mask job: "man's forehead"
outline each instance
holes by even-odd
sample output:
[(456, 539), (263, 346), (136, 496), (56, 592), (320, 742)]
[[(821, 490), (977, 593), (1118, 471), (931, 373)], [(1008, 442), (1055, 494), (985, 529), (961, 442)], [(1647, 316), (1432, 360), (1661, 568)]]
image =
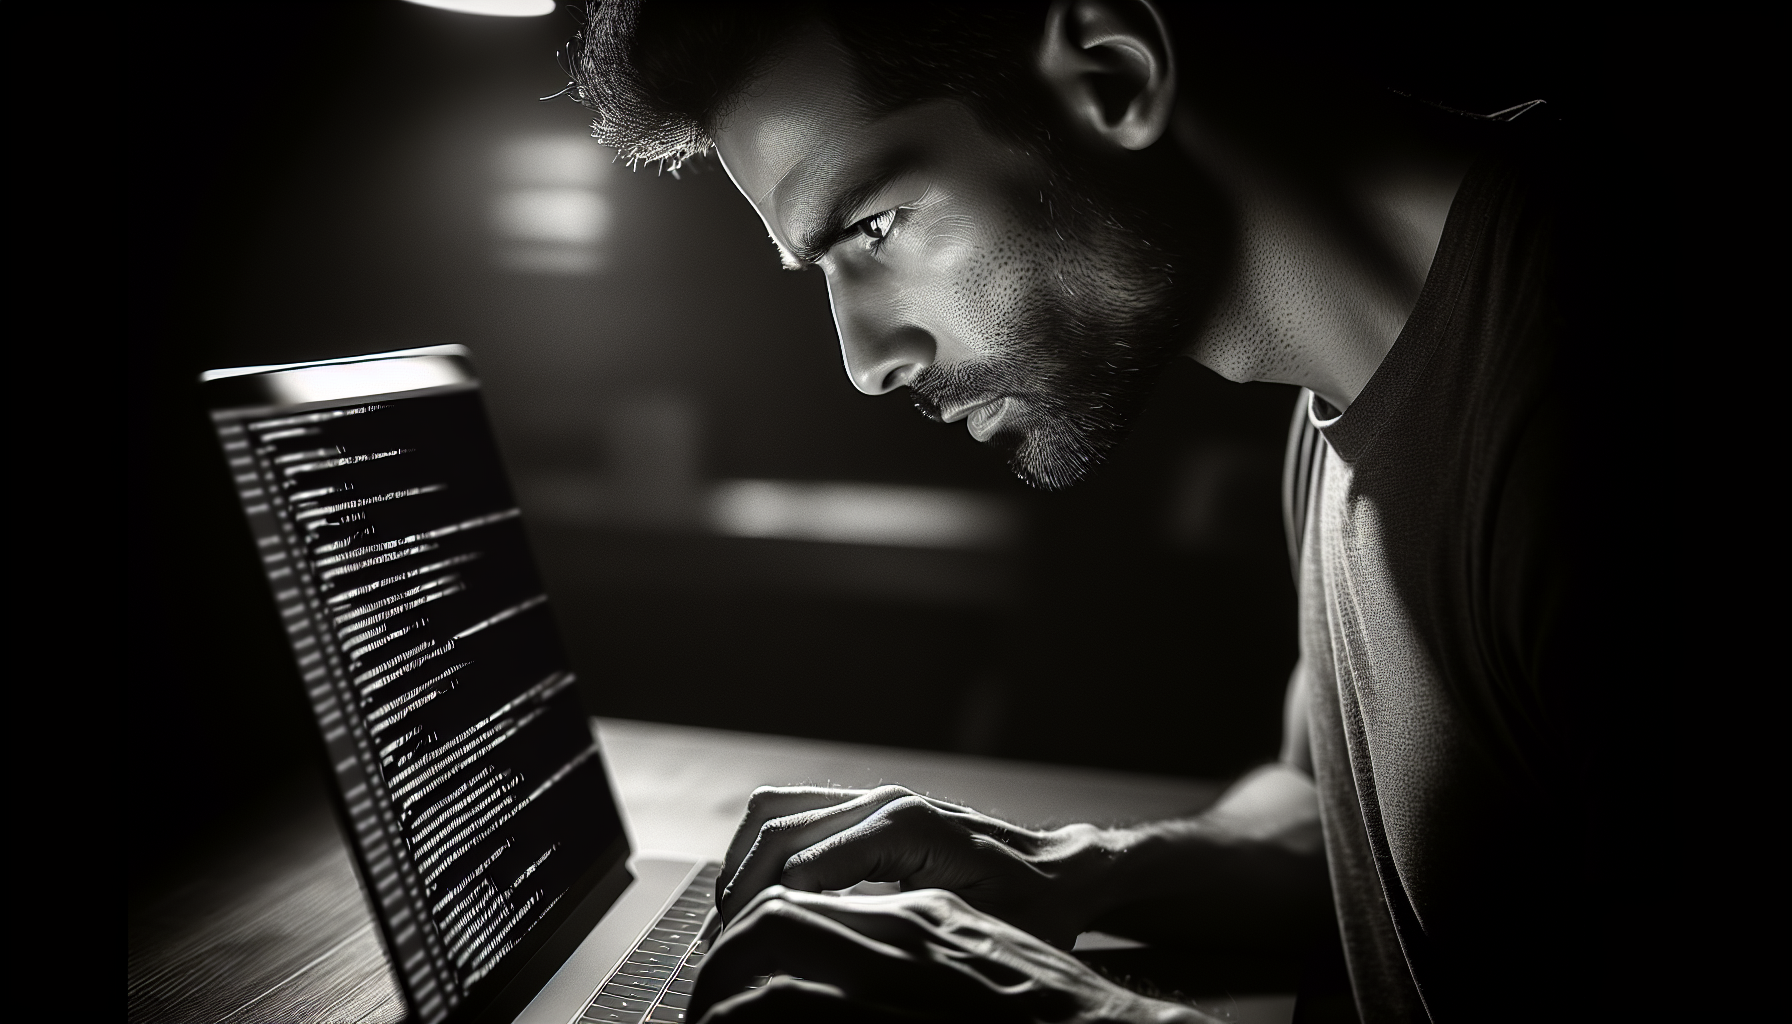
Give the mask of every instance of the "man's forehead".
[(801, 248), (809, 238), (821, 229), (842, 192), (850, 188), (859, 160), (853, 159), (841, 139), (839, 130), (820, 131), (811, 123), (769, 128), (761, 144), (743, 154), (718, 139), (718, 150), (726, 169), (760, 215), (787, 266), (794, 268), (801, 263), (793, 251)]
[(808, 112), (791, 112), (768, 115), (752, 126), (750, 144), (736, 148), (718, 139), (718, 144), (743, 190), (755, 204), (773, 205), (814, 199), (827, 188), (826, 183), (846, 173), (854, 161), (855, 139), (864, 126), (856, 121), (836, 120), (825, 122)]
[(849, 169), (855, 143), (871, 118), (857, 93), (852, 67), (830, 34), (817, 28), (794, 38), (747, 88), (712, 134), (724, 166), (744, 195), (753, 204), (781, 244), (779, 219), (790, 204), (807, 205), (821, 199)]

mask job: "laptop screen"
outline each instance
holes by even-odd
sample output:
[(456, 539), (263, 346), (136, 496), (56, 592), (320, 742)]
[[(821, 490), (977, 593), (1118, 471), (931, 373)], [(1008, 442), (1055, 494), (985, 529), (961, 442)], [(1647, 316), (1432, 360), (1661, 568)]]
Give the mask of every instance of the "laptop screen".
[(489, 1001), (628, 851), (602, 761), (567, 664), (464, 349), (447, 346), (347, 361), (209, 372), (204, 385), (213, 420), (322, 735), (365, 883), (411, 1007), (426, 1022), (470, 1015)]

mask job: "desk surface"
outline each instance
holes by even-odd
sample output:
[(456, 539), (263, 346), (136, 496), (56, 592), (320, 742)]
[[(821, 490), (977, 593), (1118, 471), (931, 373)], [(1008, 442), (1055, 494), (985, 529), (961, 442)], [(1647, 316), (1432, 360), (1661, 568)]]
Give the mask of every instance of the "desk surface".
[[(128, 1019), (134, 1022), (191, 1021), (398, 1021), (403, 1015), (401, 1001), (321, 785), (265, 826), (254, 827), (192, 864), (156, 896), (128, 909)], [(1190, 813), (1210, 804), (1221, 788), (1210, 782), (616, 720), (600, 720), (599, 730), (634, 849), (720, 858), (752, 788), (764, 784), (823, 783), (851, 786), (895, 782), (1022, 823), (1138, 821)], [(1237, 1021), (1287, 1021), (1293, 1001), (1272, 998), (1225, 1001), (1211, 1008)]]

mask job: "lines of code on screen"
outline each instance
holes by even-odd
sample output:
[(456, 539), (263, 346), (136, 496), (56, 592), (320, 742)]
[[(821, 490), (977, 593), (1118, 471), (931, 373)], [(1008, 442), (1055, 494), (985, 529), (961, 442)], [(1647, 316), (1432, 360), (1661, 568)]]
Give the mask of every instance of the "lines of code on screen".
[(400, 973), (425, 1019), (438, 1019), (501, 966), (621, 833), (599, 755), (575, 691), (476, 388), (261, 415), (213, 414), (337, 774)]

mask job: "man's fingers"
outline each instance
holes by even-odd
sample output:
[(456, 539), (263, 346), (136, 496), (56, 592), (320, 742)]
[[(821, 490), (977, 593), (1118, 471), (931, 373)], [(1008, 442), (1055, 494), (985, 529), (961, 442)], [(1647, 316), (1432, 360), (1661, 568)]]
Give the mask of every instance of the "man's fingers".
[(769, 820), (846, 802), (864, 794), (864, 790), (821, 787), (758, 787), (749, 798), (746, 812), (734, 836), (724, 859), (723, 883), (731, 879), (756, 841), (761, 827)]
[(700, 1018), (709, 1007), (767, 975), (788, 974), (862, 995), (888, 986), (913, 959), (903, 950), (855, 932), (845, 925), (783, 899), (774, 891), (755, 901), (749, 911), (716, 940), (698, 976), (689, 1016)]
[[(783, 904), (771, 913), (787, 912), (791, 906), (827, 919), (851, 930), (855, 935), (865, 937), (921, 960), (928, 958), (928, 944), (940, 941), (934, 930), (971, 910), (959, 896), (946, 890), (930, 889), (887, 895), (855, 896), (834, 896), (774, 886), (757, 895), (741, 912), (740, 923), (727, 932), (738, 936), (761, 918), (754, 912), (766, 904)], [(764, 934), (775, 932), (776, 928), (759, 928), (760, 939), (735, 938), (734, 942), (762, 941)]]
[[(859, 1006), (879, 1008), (892, 1019), (1003, 1021), (1034, 1020), (1031, 1007), (1041, 993), (1026, 993), (1029, 975), (1002, 952), (990, 959), (990, 941), (1000, 946), (1013, 930), (995, 919), (982, 919), (951, 894), (936, 890), (896, 896), (835, 898), (775, 887), (755, 898), (712, 948), (699, 974), (689, 1013), (693, 1019), (765, 978), (787, 975), (838, 991), (855, 1011), (835, 1018), (843, 1020), (875, 1019), (855, 1012)], [(970, 948), (955, 938), (968, 926), (974, 934)], [(1052, 1008), (1063, 1009), (1060, 998), (1044, 993)], [(1046, 1019), (1067, 1019), (1067, 1014), (1053, 1011)], [(745, 1010), (754, 1000), (743, 998), (737, 1005)]]
[(849, 1020), (871, 1024), (909, 1024), (919, 1019), (913, 1015), (852, 1001), (837, 987), (784, 976), (772, 978), (764, 987), (739, 993), (718, 1003), (701, 1018), (700, 1024), (837, 1024), (841, 1021)]
[[(794, 854), (833, 834), (853, 827), (889, 803), (907, 798), (926, 800), (901, 787), (885, 786), (861, 793), (845, 801), (814, 806), (812, 802), (842, 791), (818, 791), (807, 808), (765, 820), (759, 828), (754, 842), (732, 873), (724, 866), (723, 879), (726, 885), (718, 894), (718, 909), (724, 920), (733, 920), (748, 900), (764, 889), (780, 882), (786, 861)], [(794, 797), (783, 802), (788, 806), (803, 806), (803, 798)], [(746, 830), (744, 824), (736, 842)]]
[(924, 798), (910, 795), (875, 807), (861, 822), (793, 852), (785, 859), (779, 881), (788, 888), (813, 892), (843, 889), (862, 881), (906, 881), (933, 860), (953, 855), (963, 836), (951, 827)]
[(926, 943), (938, 940), (929, 930), (969, 907), (959, 898), (946, 890), (925, 890), (892, 895), (850, 896), (837, 897), (774, 886), (763, 899), (778, 899), (830, 919), (863, 935), (913, 955), (924, 955)]

